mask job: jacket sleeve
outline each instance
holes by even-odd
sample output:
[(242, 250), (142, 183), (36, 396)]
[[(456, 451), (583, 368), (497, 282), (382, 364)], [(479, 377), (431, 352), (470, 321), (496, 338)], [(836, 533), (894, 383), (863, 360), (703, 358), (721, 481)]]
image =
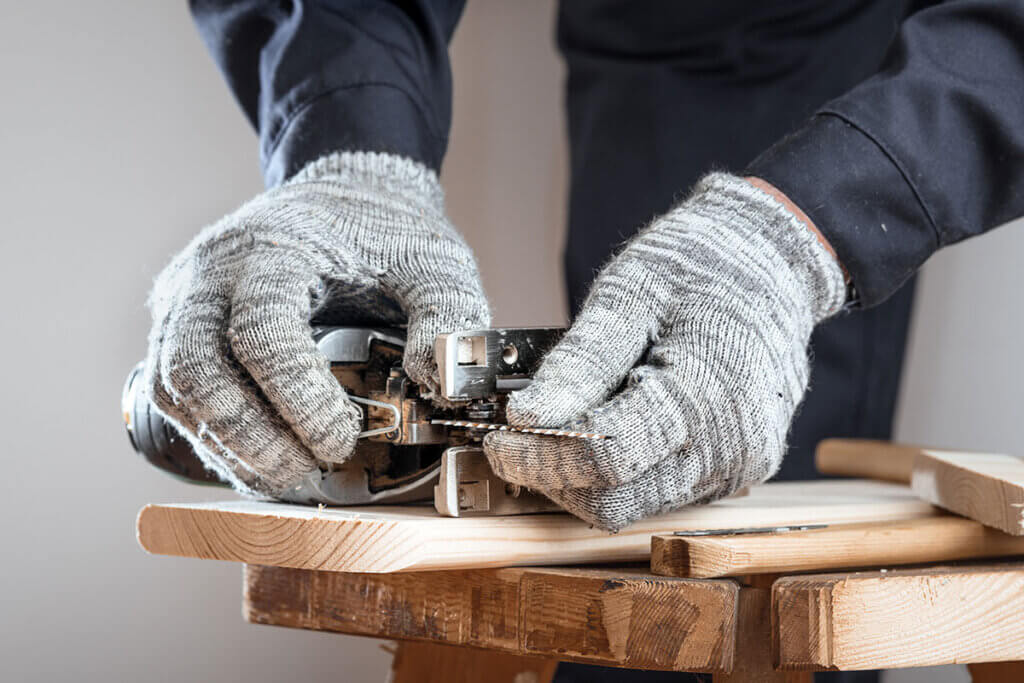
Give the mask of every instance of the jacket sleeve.
[(267, 186), (277, 185), (322, 154), (343, 150), (378, 151), (407, 156), (438, 170), (446, 149), (451, 116), (451, 78), (447, 46), (463, 9), (464, 0), (243, 0), (191, 0), (190, 6), (199, 31), (248, 118), (259, 134), (261, 167)]
[(981, 233), (1024, 214), (1024, 4), (1019, 0), (955, 0), (914, 13), (904, 23), (881, 71), (843, 96), (827, 104), (802, 127), (757, 158), (746, 171), (777, 186), (809, 215), (833, 246), (852, 279), (861, 305), (868, 306), (884, 301), (939, 248)]

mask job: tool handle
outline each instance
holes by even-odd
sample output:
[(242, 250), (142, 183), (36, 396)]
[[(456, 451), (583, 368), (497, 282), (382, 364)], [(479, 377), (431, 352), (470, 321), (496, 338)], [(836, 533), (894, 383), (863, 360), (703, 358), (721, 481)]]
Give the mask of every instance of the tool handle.
[(896, 444), (885, 441), (858, 439), (827, 439), (820, 442), (816, 450), (815, 462), (818, 472), (824, 474), (865, 478), (910, 484), (915, 456), (924, 449), (917, 446)]

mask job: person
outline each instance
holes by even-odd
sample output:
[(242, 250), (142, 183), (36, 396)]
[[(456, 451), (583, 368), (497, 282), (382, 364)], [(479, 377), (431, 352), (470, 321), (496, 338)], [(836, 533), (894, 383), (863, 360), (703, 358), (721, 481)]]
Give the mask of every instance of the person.
[[(510, 396), (510, 423), (612, 433), (615, 439), (593, 442), (511, 433), (491, 433), (483, 444), (493, 467), (506, 480), (541, 491), (579, 518), (610, 531), (672, 508), (713, 500), (770, 477), (812, 478), (811, 449), (822, 436), (889, 437), (917, 270), (934, 251), (1024, 215), (1024, 6), (1015, 1), (744, 0), (561, 0), (558, 11), (558, 42), (568, 67), (567, 102), (571, 170), (566, 275), (575, 319), (527, 389)], [(438, 178), (451, 120), (451, 81), (447, 49), (465, 0), (336, 0), (332, 2), (191, 0), (199, 30), (260, 140), (261, 164), (268, 190), (199, 234), (158, 276), (150, 300), (152, 324), (145, 383), (156, 406), (186, 433), (208, 466), (243, 492), (286, 498), (318, 459), (342, 461), (353, 449), (359, 417), (310, 338), (310, 324), (409, 324), (404, 368), (417, 383), (437, 387), (430, 347), (438, 332), (488, 326), (491, 316), (472, 253), (446, 216)], [(565, 668), (562, 677), (595, 680), (602, 674)], [(811, 396), (796, 413), (813, 376)]]

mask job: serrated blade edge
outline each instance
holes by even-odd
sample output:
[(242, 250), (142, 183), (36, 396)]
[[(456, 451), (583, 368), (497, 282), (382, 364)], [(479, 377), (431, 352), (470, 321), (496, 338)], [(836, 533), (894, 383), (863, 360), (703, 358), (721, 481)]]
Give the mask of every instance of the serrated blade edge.
[(430, 424), (460, 428), (532, 434), (572, 438), (603, 440), (614, 438), (609, 435), (587, 432), (545, 428), (517, 427), (505, 424), (476, 422), (461, 420), (432, 419)]

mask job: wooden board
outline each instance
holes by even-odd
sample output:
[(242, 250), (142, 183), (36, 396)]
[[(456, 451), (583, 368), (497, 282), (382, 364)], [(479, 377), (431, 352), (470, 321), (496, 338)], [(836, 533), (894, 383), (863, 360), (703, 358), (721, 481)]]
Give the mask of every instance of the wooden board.
[(781, 533), (692, 537), (661, 535), (652, 538), (651, 570), (656, 574), (685, 577), (716, 577), (860, 567), (888, 566), (1024, 555), (1024, 537), (1013, 536), (987, 527), (975, 521), (953, 515), (912, 520), (832, 526), (822, 529)]
[(245, 571), (244, 616), (250, 622), (402, 640), (409, 640), (484, 648), (528, 657), (545, 657), (634, 668), (689, 671), (731, 671), (735, 653), (738, 584), (730, 580), (693, 580), (651, 576), (636, 570), (564, 568), (518, 568), (389, 574), (356, 574), (290, 569), (247, 565)]
[(1007, 455), (951, 452), (929, 450), (921, 453), (915, 461), (912, 486), (914, 492), (922, 498), (944, 508), (1017, 536), (1024, 534), (1024, 459)]
[(772, 590), (773, 647), (781, 668), (860, 670), (1024, 659), (1024, 563), (967, 567), (947, 567), (785, 577), (777, 580)]
[(884, 441), (860, 439), (827, 439), (820, 442), (816, 450), (815, 459), (816, 468), (820, 473), (830, 475), (874, 479), (906, 484), (910, 483), (914, 459), (922, 449), (916, 446), (895, 444)]
[(934, 508), (915, 497), (906, 486), (864, 481), (778, 482), (753, 488), (749, 496), (733, 498), (641, 521), (616, 534), (607, 534), (565, 514), (450, 518), (439, 517), (432, 509), (407, 507), (318, 508), (262, 502), (242, 501), (185, 505), (148, 505), (140, 512), (137, 525), (139, 543), (153, 553), (298, 568), (358, 572), (389, 572), (415, 570), (632, 561), (646, 561), (650, 555), (651, 536), (675, 530), (762, 526), (815, 522), (842, 523), (920, 518), (937, 514)]

